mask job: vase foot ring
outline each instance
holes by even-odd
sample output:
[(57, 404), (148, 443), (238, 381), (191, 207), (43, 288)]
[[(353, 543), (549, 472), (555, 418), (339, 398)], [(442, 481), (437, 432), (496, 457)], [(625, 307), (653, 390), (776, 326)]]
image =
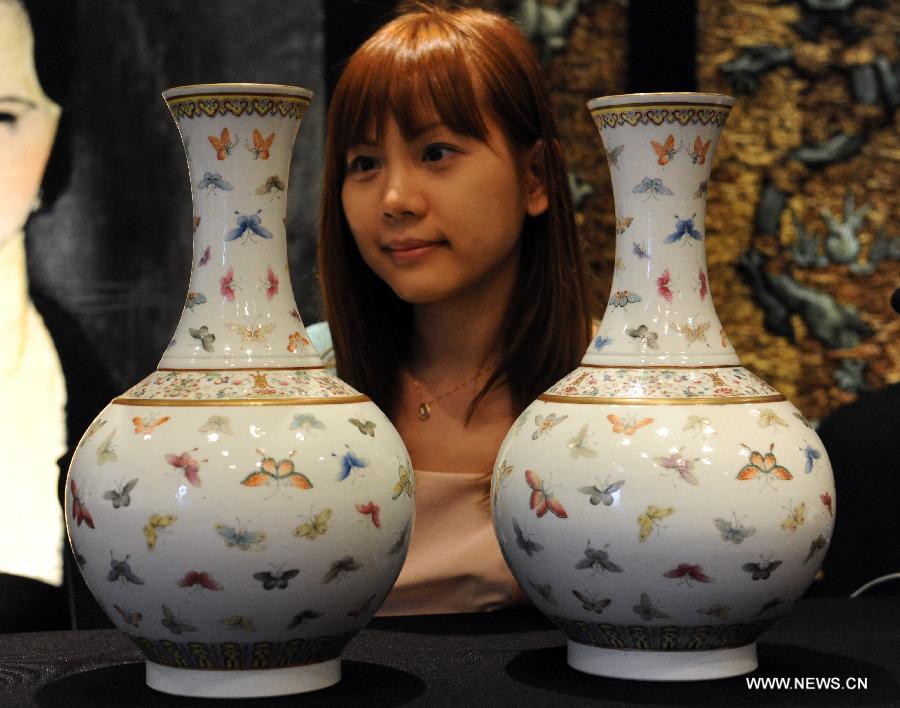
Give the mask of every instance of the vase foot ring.
[(323, 662), (293, 667), (250, 670), (225, 670), (181, 669), (146, 661), (146, 683), (151, 688), (164, 693), (183, 696), (209, 698), (245, 698), (278, 696), (314, 691), (336, 684), (341, 678), (341, 661), (340, 657)]
[(624, 650), (590, 646), (567, 640), (567, 661), (572, 668), (590, 674), (612, 678), (651, 681), (691, 681), (717, 679), (746, 674), (756, 670), (758, 663), (755, 643), (733, 648), (696, 651)]

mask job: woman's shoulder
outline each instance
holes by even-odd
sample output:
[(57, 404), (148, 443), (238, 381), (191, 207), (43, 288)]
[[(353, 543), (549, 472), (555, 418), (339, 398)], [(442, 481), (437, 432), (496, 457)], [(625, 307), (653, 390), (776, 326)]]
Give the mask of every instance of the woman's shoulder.
[(322, 321), (310, 325), (306, 327), (306, 332), (310, 340), (322, 359), (326, 367), (333, 374), (336, 362), (334, 348), (328, 322)]

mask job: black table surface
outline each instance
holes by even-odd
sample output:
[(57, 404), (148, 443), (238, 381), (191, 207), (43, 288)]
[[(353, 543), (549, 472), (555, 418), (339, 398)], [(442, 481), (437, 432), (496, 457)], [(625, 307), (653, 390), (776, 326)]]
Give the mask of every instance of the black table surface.
[[(792, 613), (765, 633), (759, 643), (760, 666), (750, 677), (800, 679), (809, 687), (756, 689), (748, 687), (745, 677), (687, 683), (627, 681), (588, 676), (567, 667), (564, 635), (535, 611), (507, 611), (487, 614), (376, 619), (352, 641), (343, 654), (341, 682), (333, 687), (300, 696), (248, 701), (204, 701), (164, 695), (145, 687), (142, 657), (125, 636), (115, 630), (70, 631), (0, 635), (0, 706), (175, 706), (196, 704), (339, 706), (591, 706), (892, 705), (900, 705), (900, 595), (856, 599), (809, 599), (799, 602)], [(864, 682), (866, 687), (850, 688), (847, 684)], [(816, 679), (833, 687), (816, 687)]]

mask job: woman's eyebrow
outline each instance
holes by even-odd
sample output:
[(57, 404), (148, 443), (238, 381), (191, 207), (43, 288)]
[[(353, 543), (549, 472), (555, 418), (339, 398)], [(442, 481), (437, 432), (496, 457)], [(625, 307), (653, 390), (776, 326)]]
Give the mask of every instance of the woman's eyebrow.
[(15, 103), (24, 105), (29, 108), (36, 108), (37, 104), (30, 100), (22, 97), (16, 96), (0, 96), (0, 103)]

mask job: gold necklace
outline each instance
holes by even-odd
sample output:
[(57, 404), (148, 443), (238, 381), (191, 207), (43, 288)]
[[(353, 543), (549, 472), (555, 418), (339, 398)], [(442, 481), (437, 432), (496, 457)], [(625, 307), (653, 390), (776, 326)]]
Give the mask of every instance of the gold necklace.
[[(484, 371), (485, 367), (483, 364), (475, 374), (454, 387), (434, 397), (429, 400), (423, 401), (418, 405), (417, 410), (419, 419), (424, 422), (430, 419), (431, 411), (431, 406), (446, 397), (458, 391), (467, 385), (477, 380)], [(416, 388), (423, 388), (426, 392), (430, 393), (425, 385), (420, 383), (410, 372), (410, 378)]]

